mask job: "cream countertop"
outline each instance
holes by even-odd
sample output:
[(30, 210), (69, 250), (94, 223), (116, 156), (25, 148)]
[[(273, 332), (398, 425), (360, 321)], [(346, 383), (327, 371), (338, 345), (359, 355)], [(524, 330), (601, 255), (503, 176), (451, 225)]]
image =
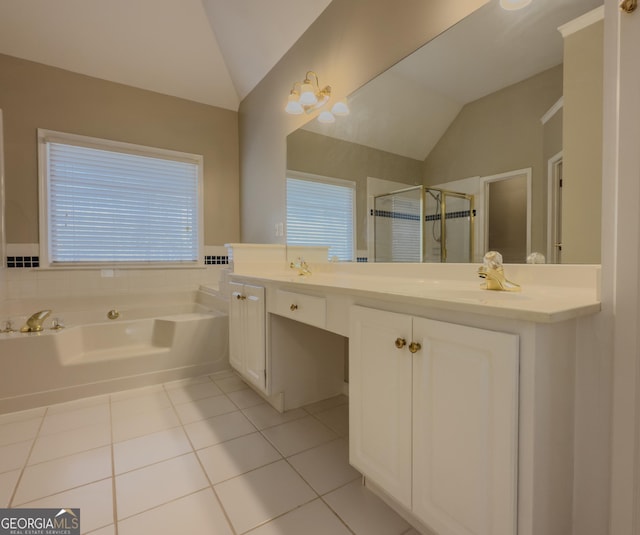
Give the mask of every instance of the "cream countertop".
[(599, 266), (517, 265), (505, 265), (506, 277), (522, 286), (522, 292), (487, 291), (480, 288), (481, 279), (477, 277), (477, 264), (330, 264), (311, 265), (311, 275), (299, 276), (296, 270), (279, 268), (275, 265), (245, 264), (230, 275), (232, 280), (239, 278), (267, 286), (277, 286), (292, 291), (307, 292), (329, 296), (342, 294), (385, 301), (400, 301), (421, 306), (543, 323), (554, 323), (600, 312), (599, 288)]

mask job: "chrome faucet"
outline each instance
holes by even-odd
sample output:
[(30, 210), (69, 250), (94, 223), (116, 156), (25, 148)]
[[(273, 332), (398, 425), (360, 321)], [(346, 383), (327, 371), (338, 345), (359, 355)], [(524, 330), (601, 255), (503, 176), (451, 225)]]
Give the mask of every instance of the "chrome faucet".
[(478, 268), (478, 276), (486, 281), (481, 284), (482, 289), (517, 292), (521, 290), (519, 285), (506, 279), (503, 266), (502, 256), (499, 252), (491, 251), (486, 253), (483, 259), (483, 265)]
[(26, 333), (27, 332), (39, 332), (43, 330), (43, 326), (42, 325), (44, 321), (52, 312), (51, 310), (43, 310), (38, 312), (37, 312), (28, 318), (25, 325), (21, 327), (20, 332)]

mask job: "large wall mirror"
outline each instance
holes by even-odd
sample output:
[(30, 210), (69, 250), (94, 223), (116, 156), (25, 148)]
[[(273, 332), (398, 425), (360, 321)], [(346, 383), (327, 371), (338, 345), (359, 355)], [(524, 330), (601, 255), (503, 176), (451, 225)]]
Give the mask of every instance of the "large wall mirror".
[[(507, 262), (523, 263), (533, 251), (543, 254), (547, 262), (600, 263), (600, 226), (602, 115), (602, 57), (603, 39), (602, 0), (534, 0), (521, 10), (503, 10), (499, 0), (493, 0), (355, 92), (348, 99), (350, 114), (326, 125), (314, 119), (287, 137), (288, 178), (352, 185), (354, 202), (353, 257), (343, 260), (394, 261), (481, 261), (485, 250), (499, 249)], [(324, 211), (345, 211), (328, 201), (322, 202)], [(305, 243), (305, 231), (295, 234), (296, 245)], [(301, 202), (299, 196), (287, 200), (290, 206)]]

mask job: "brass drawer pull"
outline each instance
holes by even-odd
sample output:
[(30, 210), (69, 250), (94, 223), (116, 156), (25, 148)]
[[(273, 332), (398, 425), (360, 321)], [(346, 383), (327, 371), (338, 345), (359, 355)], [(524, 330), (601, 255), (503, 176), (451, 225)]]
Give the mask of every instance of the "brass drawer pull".
[(290, 309), (292, 312), (297, 310), (298, 309), (298, 305), (296, 304), (291, 304), (290, 307)]
[(395, 342), (395, 347), (399, 349), (401, 349), (405, 347), (406, 345), (406, 340), (403, 338), (397, 338)]
[(409, 345), (409, 351), (413, 354), (414, 354), (422, 349), (421, 343), (413, 342)]
[(237, 294), (236, 297), (237, 300), (246, 300), (246, 296), (245, 296), (241, 294)]

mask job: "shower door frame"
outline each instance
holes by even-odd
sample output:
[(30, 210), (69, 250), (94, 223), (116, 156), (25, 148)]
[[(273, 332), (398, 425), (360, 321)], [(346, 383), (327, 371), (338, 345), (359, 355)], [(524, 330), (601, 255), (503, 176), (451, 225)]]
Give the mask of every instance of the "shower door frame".
[(446, 245), (446, 202), (445, 197), (450, 196), (469, 201), (469, 263), (473, 262), (475, 245), (474, 243), (475, 233), (475, 204), (474, 195), (421, 185), (419, 186), (414, 186), (378, 195), (373, 196), (374, 224), (373, 256), (375, 262), (377, 257), (376, 252), (375, 227), (375, 213), (376, 207), (375, 203), (377, 198), (418, 190), (420, 190), (420, 228), (421, 236), (420, 245), (421, 249), (420, 253), (421, 263), (425, 263), (424, 256), (427, 247), (425, 230), (426, 222), (426, 200), (427, 190), (432, 191), (436, 191), (440, 193), (440, 227), (441, 231), (440, 246), (440, 263), (446, 263), (447, 256)]
[[(448, 190), (440, 188), (435, 188), (427, 186), (423, 186), (424, 190), (423, 194), (426, 207), (426, 198), (427, 190), (440, 192), (440, 224), (441, 228), (440, 251), (440, 263), (447, 263), (447, 254), (446, 241), (447, 237), (446, 226), (446, 196), (451, 196), (457, 198), (464, 199), (469, 201), (469, 250), (468, 263), (473, 262), (474, 254), (475, 218), (475, 204), (473, 195)], [(424, 238), (425, 243), (424, 246), (426, 249), (426, 238)]]
[(421, 263), (424, 263), (425, 241), (424, 223), (425, 215), (425, 187), (420, 185), (418, 186), (412, 186), (398, 190), (373, 196), (373, 211), (374, 217), (373, 221), (374, 227), (374, 237), (373, 244), (374, 262), (376, 262), (377, 255), (376, 252), (377, 247), (375, 219), (377, 216), (375, 215), (376, 209), (376, 199), (389, 196), (413, 191), (420, 190), (420, 231), (421, 235), (420, 244), (420, 253)]

